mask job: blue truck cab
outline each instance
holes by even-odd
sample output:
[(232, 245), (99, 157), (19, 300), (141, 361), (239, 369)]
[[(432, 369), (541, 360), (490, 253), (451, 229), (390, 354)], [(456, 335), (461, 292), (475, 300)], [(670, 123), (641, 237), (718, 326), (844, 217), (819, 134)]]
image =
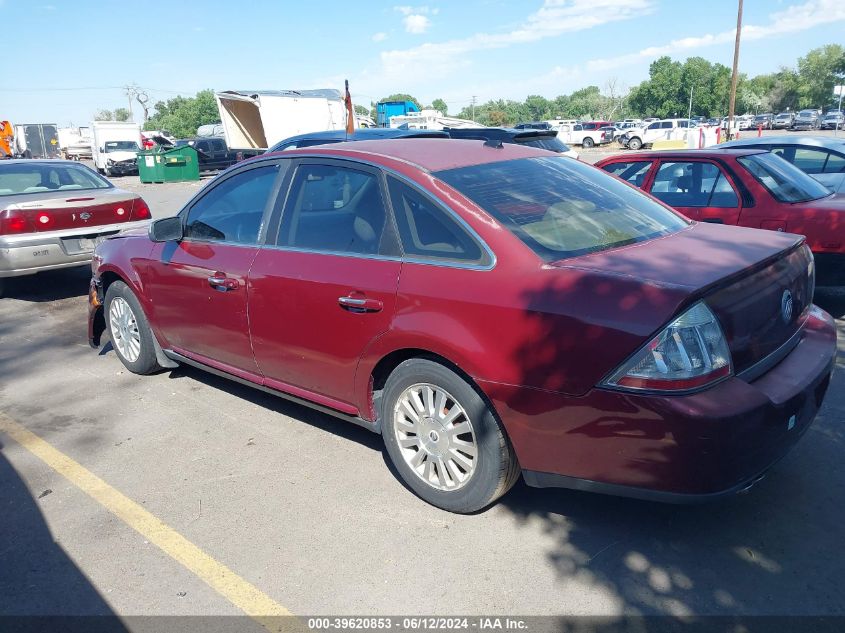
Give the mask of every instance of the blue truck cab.
[(384, 101), (377, 104), (377, 119), (376, 123), (378, 127), (389, 127), (390, 123), (390, 118), (394, 116), (402, 116), (412, 112), (419, 112), (419, 108), (411, 101)]

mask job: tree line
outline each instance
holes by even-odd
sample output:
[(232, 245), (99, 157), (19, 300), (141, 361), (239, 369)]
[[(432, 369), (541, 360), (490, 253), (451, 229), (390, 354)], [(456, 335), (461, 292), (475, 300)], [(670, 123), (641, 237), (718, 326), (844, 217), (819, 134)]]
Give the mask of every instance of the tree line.
[[(508, 126), (523, 121), (534, 121), (558, 118), (609, 120), (653, 116), (661, 118), (686, 117), (692, 95), (692, 114), (708, 117), (727, 116), (731, 71), (727, 66), (698, 57), (691, 57), (682, 62), (665, 55), (652, 62), (649, 68), (649, 78), (627, 91), (617, 79), (609, 80), (602, 88), (592, 85), (550, 99), (540, 95), (530, 95), (523, 101), (497, 99), (465, 108), (452, 115), (490, 126)], [(738, 79), (736, 113), (776, 112), (806, 108), (829, 108), (835, 106), (833, 86), (845, 84), (845, 46), (830, 44), (812, 50), (798, 59), (795, 67), (782, 67), (777, 72), (750, 77), (741, 73)], [(194, 97), (178, 97), (155, 103), (152, 114), (144, 124), (146, 130), (167, 130), (181, 138), (195, 135), (199, 126), (220, 121), (213, 90), (202, 90)], [(397, 93), (379, 100), (413, 101), (419, 109), (430, 108), (449, 114), (446, 102), (439, 98), (425, 106), (410, 94)], [(102, 110), (95, 115), (95, 120), (129, 120), (129, 112), (124, 107), (112, 111)], [(372, 102), (369, 109), (359, 104), (354, 107), (357, 114), (368, 114), (376, 120), (376, 103)]]

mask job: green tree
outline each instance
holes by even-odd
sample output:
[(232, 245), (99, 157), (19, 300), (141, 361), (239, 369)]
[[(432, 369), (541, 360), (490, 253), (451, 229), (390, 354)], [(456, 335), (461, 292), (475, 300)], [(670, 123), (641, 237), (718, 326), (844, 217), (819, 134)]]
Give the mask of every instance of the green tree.
[(354, 105), (354, 110), (355, 114), (363, 116), (369, 116), (371, 111), (367, 108), (363, 106), (359, 105), (355, 104), (357, 105)]
[(94, 118), (95, 121), (110, 121), (114, 120), (114, 115), (112, 111), (103, 109), (105, 110), (100, 110), (95, 113)]
[(681, 87), (683, 67), (681, 63), (673, 60), (666, 55), (652, 62), (649, 69), (649, 79), (643, 82), (633, 90), (628, 102), (634, 111), (643, 116), (656, 116), (660, 118), (672, 117), (675, 113), (686, 112), (686, 108), (679, 98), (679, 85)]
[(800, 78), (799, 96), (799, 106), (803, 108), (821, 108), (831, 105), (834, 99), (833, 88), (836, 84), (841, 84), (845, 75), (845, 48), (838, 44), (831, 44), (809, 51), (806, 56), (798, 58), (798, 74)]
[(113, 116), (115, 121), (126, 122), (131, 120), (131, 112), (126, 108), (118, 108), (114, 110)]
[(195, 97), (186, 97), (178, 96), (165, 102), (157, 102), (154, 107), (154, 113), (145, 124), (144, 128), (148, 130), (166, 130), (180, 138), (194, 136), (201, 125), (212, 124), (221, 121), (213, 91), (209, 89), (198, 92)]
[(444, 116), (448, 116), (448, 107), (445, 101), (439, 98), (432, 101), (432, 108), (441, 112)]

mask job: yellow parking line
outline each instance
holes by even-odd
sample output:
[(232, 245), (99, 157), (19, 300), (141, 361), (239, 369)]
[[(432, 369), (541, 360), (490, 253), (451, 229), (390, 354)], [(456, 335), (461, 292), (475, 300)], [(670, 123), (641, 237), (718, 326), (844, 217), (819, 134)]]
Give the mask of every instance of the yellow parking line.
[(289, 611), (224, 565), (213, 558), (138, 504), (5, 414), (0, 411), (0, 429), (19, 444), (96, 501), (152, 543), (181, 564), (233, 604), (270, 631), (278, 630), (280, 623), (277, 617), (292, 615)]

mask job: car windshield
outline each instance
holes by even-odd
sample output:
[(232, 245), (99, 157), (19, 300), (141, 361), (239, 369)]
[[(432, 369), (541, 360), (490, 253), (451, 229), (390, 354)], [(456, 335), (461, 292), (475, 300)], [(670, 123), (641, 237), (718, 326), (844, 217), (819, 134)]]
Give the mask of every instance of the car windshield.
[(104, 146), (106, 152), (125, 151), (137, 151), (140, 149), (137, 143), (130, 141), (107, 141)]
[(534, 147), (560, 153), (569, 152), (570, 148), (555, 136), (541, 136), (539, 137), (529, 137), (522, 139), (518, 137), (514, 139), (517, 144)]
[(544, 260), (549, 262), (642, 241), (678, 231), (688, 225), (685, 220), (632, 187), (585, 164), (563, 157), (536, 157), (465, 167), (437, 172), (436, 176), (476, 203), (514, 234)]
[(763, 153), (737, 158), (738, 162), (780, 202), (789, 203), (796, 203), (819, 199), (830, 195), (831, 191), (823, 185), (790, 163), (778, 156), (770, 153)]
[(34, 194), (52, 191), (63, 191), (101, 189), (112, 188), (111, 184), (90, 169), (80, 165), (71, 165), (63, 164), (47, 165), (39, 163), (0, 163), (0, 197), (24, 194)]

